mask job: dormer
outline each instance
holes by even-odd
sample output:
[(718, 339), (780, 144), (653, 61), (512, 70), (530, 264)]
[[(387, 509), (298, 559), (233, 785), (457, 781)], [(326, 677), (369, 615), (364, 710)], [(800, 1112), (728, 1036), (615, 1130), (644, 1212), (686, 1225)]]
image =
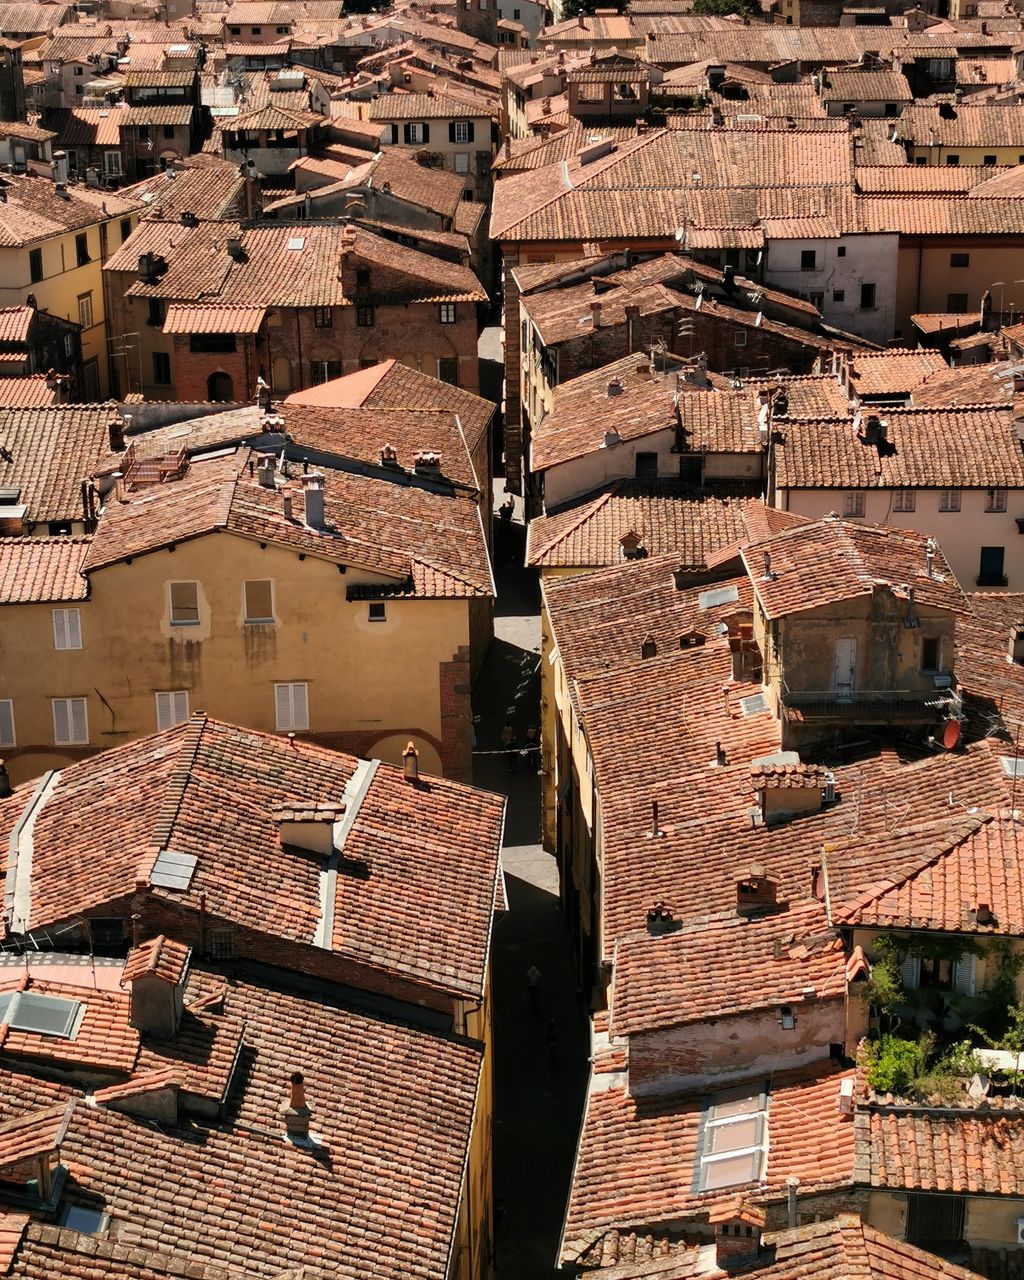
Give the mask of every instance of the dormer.
[(737, 869), (735, 873), (736, 889), (736, 910), (738, 915), (750, 916), (772, 912), (782, 905), (777, 901), (777, 884), (769, 876), (763, 864), (754, 862)]
[(835, 797), (835, 779), (833, 773), (821, 766), (801, 763), (797, 752), (781, 752), (753, 761), (751, 767), (751, 784), (757, 800), (762, 821), (767, 824), (818, 812)]
[(280, 845), (303, 850), (324, 857), (329, 856), (335, 848), (334, 835), (335, 824), (343, 819), (348, 805), (342, 801), (338, 803), (294, 804), (282, 804), (274, 807), (274, 815), (278, 829)]
[(31, 1111), (0, 1124), (0, 1191), (5, 1199), (34, 1204), (50, 1204), (59, 1190), (60, 1148), (76, 1104), (73, 1099), (67, 1103), (44, 1109)]
[(709, 1215), (709, 1222), (715, 1230), (716, 1263), (720, 1269), (726, 1271), (748, 1266), (757, 1259), (760, 1251), (762, 1234), (766, 1221), (766, 1214), (763, 1208), (750, 1205), (738, 1200), (730, 1200), (714, 1208)]
[(184, 990), (191, 959), (191, 947), (163, 936), (159, 935), (133, 948), (126, 960), (120, 981), (122, 987), (129, 986), (131, 999), (129, 1022), (138, 1032), (161, 1038), (174, 1038), (181, 1024)]

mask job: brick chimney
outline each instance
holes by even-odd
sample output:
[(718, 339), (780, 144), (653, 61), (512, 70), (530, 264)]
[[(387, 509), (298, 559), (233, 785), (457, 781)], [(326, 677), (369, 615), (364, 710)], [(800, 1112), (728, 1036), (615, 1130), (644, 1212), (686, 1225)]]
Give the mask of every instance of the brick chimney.
[(708, 1218), (715, 1231), (716, 1262), (720, 1269), (727, 1271), (745, 1267), (757, 1259), (760, 1250), (761, 1236), (766, 1220), (765, 1210), (731, 1200), (713, 1210)]
[(409, 741), (403, 755), (404, 778), (408, 782), (415, 784), (419, 782), (419, 768), (418, 759), (419, 753), (413, 742)]
[(298, 1145), (304, 1145), (310, 1142), (310, 1124), (311, 1110), (306, 1103), (304, 1080), (302, 1073), (296, 1071), (290, 1075), (288, 1098), (278, 1107), (285, 1126), (285, 1135), (287, 1140)]

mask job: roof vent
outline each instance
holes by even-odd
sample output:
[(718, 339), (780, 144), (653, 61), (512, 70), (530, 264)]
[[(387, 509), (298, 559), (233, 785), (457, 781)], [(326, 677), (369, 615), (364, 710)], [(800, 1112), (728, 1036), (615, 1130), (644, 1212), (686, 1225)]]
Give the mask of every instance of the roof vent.
[(656, 901), (646, 914), (646, 923), (649, 933), (655, 936), (669, 932), (675, 927), (672, 913), (662, 901)]
[(182, 210), (180, 216), (181, 225), (188, 227), (194, 227), (198, 225), (198, 220), (197, 216), (193, 211), (187, 210)]
[(383, 446), (380, 451), (380, 460), (381, 466), (393, 470), (403, 470), (398, 460), (397, 450), (389, 444)]
[(748, 867), (740, 869), (736, 874), (736, 910), (739, 915), (753, 915), (770, 910), (777, 906), (777, 887), (774, 881), (770, 879), (764, 866), (758, 863), (752, 863)]
[(423, 451), (414, 455), (414, 471), (416, 475), (431, 478), (442, 478), (441, 455), (435, 452)]
[[(607, 396), (612, 397), (621, 394), (623, 387), (621, 379), (617, 377), (610, 380), (607, 385)], [(597, 327), (596, 322), (594, 327)]]
[(228, 254), (235, 262), (240, 262), (246, 260), (241, 238), (237, 236), (227, 237), (226, 246)]
[(605, 432), (603, 440), (603, 447), (610, 448), (620, 443), (620, 438), (618, 433), (615, 429), (611, 429)]
[(311, 1145), (310, 1124), (311, 1110), (306, 1102), (303, 1074), (296, 1071), (290, 1075), (288, 1098), (280, 1105), (279, 1112), (284, 1122), (286, 1139), (293, 1144), (302, 1146)]

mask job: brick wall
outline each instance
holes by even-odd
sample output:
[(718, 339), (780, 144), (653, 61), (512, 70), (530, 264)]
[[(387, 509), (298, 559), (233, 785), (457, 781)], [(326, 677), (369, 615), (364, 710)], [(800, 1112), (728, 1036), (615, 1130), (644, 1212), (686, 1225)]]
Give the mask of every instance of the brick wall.
[(445, 776), (459, 781), (472, 782), (471, 724), (472, 720), (471, 697), (471, 659), (469, 646), (461, 646), (450, 662), (440, 664), (441, 731), (442, 735), (441, 756)]
[(189, 334), (175, 334), (172, 340), (171, 366), (172, 385), (177, 398), (186, 401), (208, 400), (211, 390), (209, 378), (216, 373), (227, 374), (231, 379), (231, 392), (228, 398), (237, 401), (248, 401), (255, 398), (257, 373), (268, 377), (266, 358), (267, 347), (262, 335), (237, 335), (235, 352), (191, 352)]

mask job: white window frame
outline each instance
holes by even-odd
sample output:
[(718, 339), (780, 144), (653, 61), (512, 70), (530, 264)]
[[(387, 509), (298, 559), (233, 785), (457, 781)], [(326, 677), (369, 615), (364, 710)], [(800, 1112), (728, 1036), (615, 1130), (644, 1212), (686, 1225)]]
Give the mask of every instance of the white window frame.
[(409, 137), (410, 145), (421, 145), (425, 142), (424, 131), (424, 125), (420, 122), (409, 122)]
[(16, 746), (16, 731), (13, 700), (9, 699), (0, 699), (0, 748), (10, 748)]
[[(282, 682), (274, 684), (275, 724), (278, 732), (294, 732), (309, 731), (308, 695), (308, 682)], [(301, 689), (301, 695), (296, 694)]]
[(461, 175), (468, 175), (470, 172), (470, 155), (466, 152), (458, 152), (454, 154), (454, 172)]
[(93, 327), (94, 321), (93, 303), (92, 292), (90, 291), (77, 297), (78, 310), (79, 314), (79, 323), (84, 330)]
[[(51, 706), (55, 745), (62, 746), (89, 745), (88, 716), (88, 705), (86, 697), (69, 697), (67, 698), (51, 698)], [(66, 736), (61, 736), (59, 718), (61, 708), (66, 722), (67, 730)], [(80, 715), (81, 731), (76, 733), (76, 715)]]
[[(175, 580), (168, 583), (168, 602), (170, 622), (172, 626), (198, 626), (200, 621), (199, 583), (195, 580)], [(196, 617), (187, 619), (176, 619), (174, 615), (174, 587), (186, 585), (191, 586), (195, 589), (195, 605)]]
[(187, 690), (154, 692), (156, 708), (156, 723), (158, 732), (172, 728), (189, 720), (189, 694)]
[(866, 496), (864, 491), (849, 491), (843, 494), (843, 513), (845, 518), (863, 518), (866, 510)]
[(118, 151), (106, 150), (103, 155), (103, 168), (105, 176), (114, 177), (120, 177), (122, 174), (121, 153)]
[(80, 611), (78, 608), (54, 608), (52, 612), (53, 639), (54, 649), (58, 651), (75, 650), (82, 650), (82, 641)]
[(959, 512), (961, 508), (961, 492), (959, 488), (945, 488), (939, 490), (939, 504), (938, 508), (940, 512)]
[(469, 135), (469, 125), (467, 121), (460, 121), (458, 120), (453, 122), (454, 126), (454, 142), (457, 144), (468, 144), (470, 140)]
[(439, 304), (439, 322), (442, 324), (455, 324), (457, 321), (457, 309), (455, 303), (443, 302)]
[[(255, 579), (243, 581), (243, 607), (244, 621), (246, 625), (268, 625), (276, 622), (276, 593), (273, 579)], [(258, 583), (266, 583), (270, 590), (270, 599), (271, 611), (269, 616), (250, 616), (249, 606), (248, 585)]]
[[(367, 620), (371, 623), (387, 622), (386, 604), (382, 601), (368, 602)], [(375, 617), (374, 612), (377, 607), (380, 611)]]
[(898, 488), (893, 491), (893, 512), (914, 512), (916, 508), (916, 494), (915, 490), (908, 488)]
[(1007, 505), (1007, 492), (1006, 488), (992, 487), (986, 490), (985, 513), (1005, 513)]

